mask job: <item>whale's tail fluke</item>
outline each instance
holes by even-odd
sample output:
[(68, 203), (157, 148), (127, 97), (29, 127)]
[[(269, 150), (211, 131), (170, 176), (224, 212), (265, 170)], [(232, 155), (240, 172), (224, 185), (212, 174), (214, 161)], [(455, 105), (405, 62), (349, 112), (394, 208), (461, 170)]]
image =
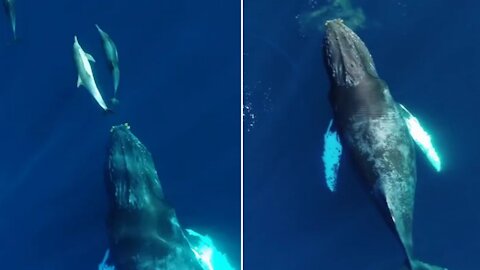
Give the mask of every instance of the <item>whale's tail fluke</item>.
[(422, 262), (418, 260), (410, 260), (412, 261), (407, 261), (405, 265), (403, 266), (401, 270), (448, 270), (448, 269), (443, 267), (432, 265)]

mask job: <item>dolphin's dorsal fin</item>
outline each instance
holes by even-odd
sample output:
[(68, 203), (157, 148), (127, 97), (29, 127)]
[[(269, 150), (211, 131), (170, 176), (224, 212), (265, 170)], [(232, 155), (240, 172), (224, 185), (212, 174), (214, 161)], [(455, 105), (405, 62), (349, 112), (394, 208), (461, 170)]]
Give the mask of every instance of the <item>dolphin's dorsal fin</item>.
[(81, 86), (82, 85), (82, 81), (80, 76), (78, 74), (77, 83), (77, 88)]
[(338, 170), (340, 165), (340, 160), (342, 152), (342, 146), (337, 132), (332, 128), (333, 124), (333, 120), (331, 120), (324, 136), (324, 149), (322, 158), (324, 164), (326, 184), (330, 191), (333, 192), (336, 190)]
[(438, 173), (441, 169), (441, 161), (439, 156), (432, 143), (431, 137), (420, 124), (419, 120), (406, 109), (402, 104), (398, 104), (399, 111), (405, 121), (411, 136), (415, 142), (426, 156), (429, 161)]
[(86, 56), (88, 60), (95, 63), (96, 62), (92, 55), (88, 53), (85, 52), (85, 56)]

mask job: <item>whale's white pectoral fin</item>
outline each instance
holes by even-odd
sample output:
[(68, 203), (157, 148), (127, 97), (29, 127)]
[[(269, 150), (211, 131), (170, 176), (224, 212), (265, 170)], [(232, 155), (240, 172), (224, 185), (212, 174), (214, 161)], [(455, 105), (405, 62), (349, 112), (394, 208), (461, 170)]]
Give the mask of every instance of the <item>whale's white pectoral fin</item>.
[(85, 56), (86, 56), (88, 60), (95, 63), (96, 62), (92, 55), (90, 55), (90, 54), (85, 52)]
[(399, 104), (400, 111), (407, 125), (409, 132), (413, 139), (420, 148), (437, 172), (441, 171), (441, 160), (436, 150), (431, 141), (431, 137), (425, 130), (421, 125), (417, 118), (410, 113), (402, 104)]
[(77, 88), (78, 88), (82, 85), (82, 81), (79, 75), (78, 74), (77, 83)]
[(340, 160), (342, 152), (342, 146), (337, 132), (332, 129), (333, 120), (331, 120), (324, 136), (324, 149), (322, 158), (324, 164), (326, 184), (330, 191), (333, 192), (336, 190), (338, 170), (340, 165)]

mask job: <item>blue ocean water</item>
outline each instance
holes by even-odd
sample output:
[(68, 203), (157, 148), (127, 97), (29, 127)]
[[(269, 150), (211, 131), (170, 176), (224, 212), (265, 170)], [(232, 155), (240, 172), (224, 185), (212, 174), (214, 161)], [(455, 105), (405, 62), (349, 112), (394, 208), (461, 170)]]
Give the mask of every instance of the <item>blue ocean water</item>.
[[(331, 193), (326, 186), (321, 160), (324, 134), (332, 115), (327, 96), (329, 85), (323, 63), (322, 46), (323, 32), (310, 25), (299, 26), (303, 15), (337, 4), (337, 8), (317, 13), (325, 17), (309, 22), (320, 24), (337, 14), (345, 16), (345, 21), (357, 25), (356, 31), (370, 49), (380, 76), (387, 82), (395, 99), (409, 108), (431, 133), (443, 162), (443, 171), (437, 174), (422, 154), (417, 150), (417, 164), (418, 178), (414, 217), (414, 253), (421, 260), (451, 269), (472, 270), (479, 269), (480, 263), (475, 259), (480, 251), (480, 215), (477, 209), (480, 202), (478, 155), (480, 130), (477, 126), (478, 120), (479, 85), (477, 72), (480, 68), (480, 37), (477, 33), (480, 23), (477, 19), (478, 4), (471, 1), (354, 1), (284, 1), (259, 0), (245, 2), (245, 166), (244, 197), (245, 225), (244, 245), (245, 269), (357, 269), (374, 270), (399, 269), (405, 258), (399, 243), (374, 204), (348, 154), (344, 152), (339, 171), (337, 193)], [(351, 12), (339, 12), (339, 3), (348, 8)]]
[[(175, 207), (180, 224), (212, 237), (219, 249), (227, 254), (236, 268), (240, 266), (240, 114), (238, 110), (240, 77), (240, 20), (238, 3), (219, 1), (114, 1), (100, 0), (54, 1), (16, 1), (18, 42), (13, 43), (9, 20), (0, 13), (0, 120), (2, 124), (0, 176), (0, 269), (51, 270), (96, 269), (108, 247), (105, 225), (107, 203), (104, 182), (104, 170), (109, 132), (111, 125), (128, 122), (133, 132), (152, 152), (167, 200)], [(113, 93), (113, 82), (95, 22), (115, 40), (119, 52), (121, 76), (118, 96), (120, 103), (113, 114), (105, 115), (85, 88), (76, 89), (77, 73), (73, 60), (72, 49), (75, 34), (84, 49), (97, 59), (93, 66), (98, 86), (108, 99)]]

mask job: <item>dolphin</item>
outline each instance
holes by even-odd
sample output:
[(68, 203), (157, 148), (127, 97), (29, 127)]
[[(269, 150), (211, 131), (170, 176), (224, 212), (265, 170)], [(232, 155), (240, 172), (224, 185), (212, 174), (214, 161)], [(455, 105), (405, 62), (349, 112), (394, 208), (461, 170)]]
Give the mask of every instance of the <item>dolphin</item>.
[[(372, 58), (366, 46), (358, 36), (339, 19), (326, 21), (326, 32), (324, 42), (324, 60), (330, 83), (330, 89), (329, 96), (333, 111), (335, 127), (340, 135), (340, 142), (345, 145), (353, 154), (354, 160), (363, 173), (367, 185), (372, 192), (377, 203), (384, 212), (388, 222), (398, 237), (406, 255), (406, 263), (404, 267), (414, 270), (438, 270), (447, 269), (419, 261), (413, 255), (412, 225), (416, 184), (416, 160), (414, 144), (406, 117), (408, 111), (394, 100), (386, 83), (379, 77)], [(341, 148), (335, 146), (336, 151), (330, 151), (336, 153), (341, 152)]]
[(187, 270), (203, 270), (202, 266), (196, 258), (188, 239), (178, 220), (174, 209), (166, 201), (155, 167), (151, 154), (138, 138), (131, 132), (128, 123), (112, 127), (108, 159), (108, 164), (106, 182), (109, 204), (107, 226), (110, 250), (111, 260), (116, 270), (174, 270), (178, 269)]
[(8, 15), (10, 19), (12, 29), (13, 33), (14, 40), (17, 40), (16, 29), (16, 19), (15, 4), (15, 0), (4, 0), (4, 6), (5, 10)]
[(97, 102), (105, 111), (109, 111), (109, 109), (102, 97), (100, 92), (96, 84), (90, 63), (89, 61), (95, 62), (94, 58), (83, 50), (78, 41), (77, 36), (74, 36), (73, 52), (74, 58), (78, 73), (77, 86), (83, 85), (91, 94)]
[(113, 78), (114, 82), (114, 96), (111, 100), (113, 104), (117, 104), (118, 103), (118, 99), (116, 98), (118, 86), (119, 84), (120, 75), (119, 64), (118, 52), (115, 44), (109, 35), (101, 29), (98, 25), (99, 24), (95, 24), (96, 27), (102, 39), (104, 49), (110, 64), (112, 71)]

